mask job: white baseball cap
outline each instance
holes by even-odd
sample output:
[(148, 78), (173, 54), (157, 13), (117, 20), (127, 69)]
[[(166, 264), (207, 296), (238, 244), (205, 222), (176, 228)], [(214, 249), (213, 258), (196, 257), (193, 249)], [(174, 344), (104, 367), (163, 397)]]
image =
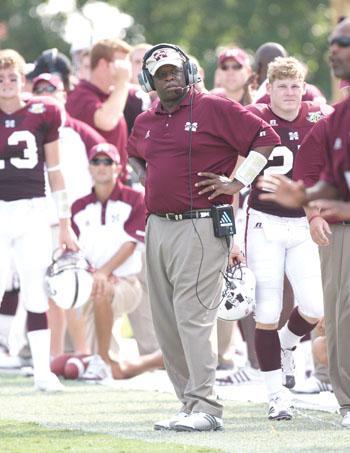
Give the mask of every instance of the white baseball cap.
[(155, 50), (146, 61), (146, 67), (151, 75), (154, 76), (156, 72), (161, 66), (168, 65), (172, 65), (177, 67), (182, 68), (185, 61), (184, 57), (178, 52), (174, 49), (169, 47), (160, 48)]

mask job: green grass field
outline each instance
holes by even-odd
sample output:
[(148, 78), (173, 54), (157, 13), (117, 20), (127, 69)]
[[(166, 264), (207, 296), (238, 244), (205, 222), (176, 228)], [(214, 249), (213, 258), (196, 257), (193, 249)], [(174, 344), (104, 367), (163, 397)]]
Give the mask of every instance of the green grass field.
[(61, 394), (47, 395), (35, 392), (30, 378), (6, 375), (1, 377), (0, 396), (1, 403), (0, 418), (0, 453), (34, 453), (79, 452), (83, 453), (126, 452), (158, 453), (189, 452), (325, 452), (350, 452), (350, 430), (341, 429), (339, 415), (315, 411), (298, 410), (294, 419), (288, 422), (271, 422), (266, 419), (266, 405), (225, 401), (225, 431), (214, 433), (194, 433), (154, 432), (153, 422), (168, 416), (178, 410), (178, 404), (174, 396), (166, 393), (141, 391), (110, 388), (104, 386), (77, 382), (72, 382), (67, 385), (67, 392)]

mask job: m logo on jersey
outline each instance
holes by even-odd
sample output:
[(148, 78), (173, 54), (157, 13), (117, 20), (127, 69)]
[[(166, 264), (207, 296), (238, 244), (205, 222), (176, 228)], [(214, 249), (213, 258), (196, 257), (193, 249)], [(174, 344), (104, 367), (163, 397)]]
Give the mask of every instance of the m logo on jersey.
[(277, 121), (275, 119), (271, 119), (269, 123), (271, 126), (278, 126)]
[(35, 114), (39, 114), (44, 113), (46, 109), (44, 104), (42, 103), (34, 103), (29, 107), (28, 111)]
[(16, 126), (15, 120), (11, 120), (7, 119), (5, 121), (5, 128), (15, 128)]
[(294, 140), (299, 140), (299, 135), (297, 131), (295, 132), (289, 132), (289, 140), (293, 141)]
[(306, 118), (307, 121), (314, 123), (318, 122), (318, 121), (324, 117), (324, 116), (321, 111), (316, 111), (318, 112), (309, 112), (307, 117)]
[(183, 130), (188, 131), (196, 132), (198, 127), (198, 123), (196, 122), (190, 123), (192, 122), (186, 122), (185, 125), (185, 129)]

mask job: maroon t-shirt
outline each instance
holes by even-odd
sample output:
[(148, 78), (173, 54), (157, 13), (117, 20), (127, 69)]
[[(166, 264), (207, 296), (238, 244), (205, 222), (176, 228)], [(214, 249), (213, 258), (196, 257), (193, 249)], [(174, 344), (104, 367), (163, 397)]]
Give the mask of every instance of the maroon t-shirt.
[(131, 86), (129, 89), (128, 96), (124, 110), (124, 115), (127, 125), (128, 130), (128, 134), (130, 135), (136, 118), (139, 114), (151, 107), (151, 99), (149, 95), (143, 91), (140, 87), (136, 86)]
[(59, 129), (62, 124), (61, 110), (55, 101), (47, 97), (27, 99), (25, 106), (12, 114), (7, 114), (0, 109), (0, 200), (11, 201), (22, 199), (28, 199), (45, 196), (44, 164), (45, 160), (44, 145), (59, 139)]
[(192, 89), (171, 115), (163, 109), (160, 102), (154, 107), (138, 116), (128, 143), (129, 156), (141, 159), (147, 163), (146, 180), (146, 205), (149, 213), (182, 213), (191, 209), (210, 208), (213, 204), (232, 203), (232, 196), (220, 195), (214, 200), (208, 200), (208, 194), (198, 195), (199, 188), (195, 187), (195, 183), (203, 179), (196, 174), (200, 172), (210, 172), (230, 176), (236, 163), (238, 154), (245, 156), (254, 148), (264, 146), (273, 146), (279, 144), (279, 137), (268, 124), (248, 111), (238, 103), (211, 95), (200, 93)]
[[(283, 174), (291, 179), (294, 163), (294, 161), (301, 143), (304, 138), (316, 122), (330, 112), (330, 106), (321, 106), (308, 102), (302, 102), (298, 115), (294, 121), (288, 121), (281, 118), (274, 113), (269, 105), (261, 104), (253, 104), (247, 107), (247, 109), (262, 118), (273, 127), (280, 137), (281, 141), (281, 145), (274, 148), (270, 156), (267, 164), (260, 174)], [(303, 209), (289, 209), (271, 201), (260, 200), (259, 197), (263, 190), (256, 188), (256, 180), (252, 185), (252, 190), (250, 194), (248, 203), (251, 208), (270, 214), (282, 217), (302, 217), (306, 214)]]
[(66, 119), (65, 117), (64, 127), (73, 129), (74, 131), (78, 133), (85, 147), (87, 155), (90, 149), (97, 144), (106, 142), (105, 141), (104, 137), (100, 134), (94, 129), (86, 123), (75, 118), (66, 113)]
[[(321, 91), (314, 85), (310, 84), (307, 83), (305, 92), (302, 97), (302, 102), (309, 101), (313, 101), (318, 98), (325, 98)], [(270, 102), (270, 95), (266, 94), (255, 101), (255, 103), (264, 104), (269, 104)]]
[(127, 161), (126, 145), (127, 139), (127, 126), (124, 117), (121, 118), (116, 126), (111, 131), (106, 131), (96, 128), (94, 122), (94, 115), (97, 109), (101, 107), (104, 102), (108, 99), (109, 95), (100, 90), (98, 87), (85, 80), (81, 80), (74, 90), (69, 93), (66, 105), (66, 109), (70, 115), (83, 121), (95, 129), (104, 137), (106, 141), (115, 145), (120, 153), (121, 163), (125, 172)]

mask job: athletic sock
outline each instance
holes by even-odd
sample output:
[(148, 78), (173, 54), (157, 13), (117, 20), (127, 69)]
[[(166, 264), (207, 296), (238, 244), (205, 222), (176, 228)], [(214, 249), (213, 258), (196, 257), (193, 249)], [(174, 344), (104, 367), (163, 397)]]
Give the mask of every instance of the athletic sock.
[(312, 324), (308, 322), (300, 315), (297, 307), (295, 307), (292, 312), (289, 319), (287, 324), (278, 332), (282, 349), (293, 349), (299, 342), (302, 337), (310, 332), (314, 328), (316, 324)]

